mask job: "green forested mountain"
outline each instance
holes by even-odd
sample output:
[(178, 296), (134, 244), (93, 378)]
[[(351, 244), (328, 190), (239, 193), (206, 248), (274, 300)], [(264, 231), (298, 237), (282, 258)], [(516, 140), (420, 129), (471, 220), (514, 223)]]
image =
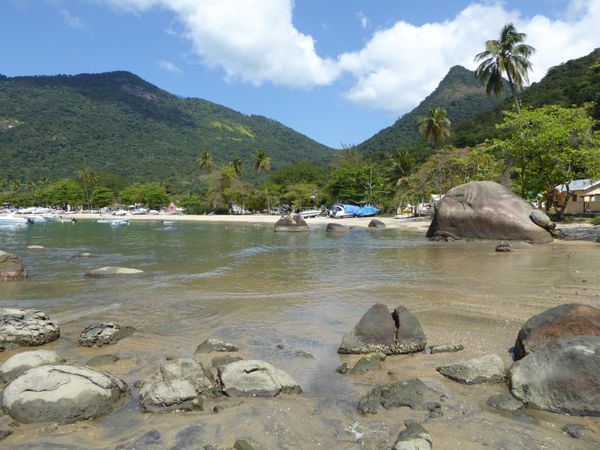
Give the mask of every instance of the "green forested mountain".
[(198, 156), (208, 150), (216, 164), (227, 163), (237, 156), (241, 157), (247, 173), (251, 171), (252, 156), (257, 149), (266, 150), (276, 168), (302, 159), (320, 163), (327, 162), (333, 157), (334, 151), (279, 123), (261, 116), (247, 116), (222, 106), (201, 99), (181, 98), (164, 91), (128, 72), (113, 72), (98, 74), (84, 74), (72, 76), (0, 77), (0, 177), (16, 178), (63, 177), (71, 176), (84, 166), (99, 172), (109, 172), (125, 176), (131, 181), (161, 180), (184, 184), (195, 178), (199, 171)]
[[(370, 154), (384, 154), (409, 147), (421, 140), (418, 130), (418, 117), (426, 114), (431, 107), (441, 107), (445, 109), (452, 123), (453, 128), (458, 124), (474, 117), (482, 112), (490, 109), (497, 105), (503, 99), (487, 96), (484, 88), (476, 78), (475, 73), (460, 66), (453, 66), (435, 90), (410, 112), (404, 115), (393, 125), (379, 132), (369, 139), (359, 145), (358, 148)], [(400, 91), (397, 95), (403, 95)]]
[[(543, 79), (524, 90), (520, 96), (520, 100), (523, 106), (536, 107), (549, 104), (556, 104), (564, 106), (580, 105), (587, 102), (595, 103), (593, 115), (596, 120), (600, 120), (600, 49), (596, 49), (591, 53), (583, 57), (568, 61), (560, 65), (551, 68)], [(459, 124), (455, 130), (454, 144), (461, 146), (473, 146), (499, 134), (494, 125), (502, 121), (502, 111), (509, 110), (513, 107), (512, 98), (508, 98), (493, 108), (480, 114), (472, 119)]]

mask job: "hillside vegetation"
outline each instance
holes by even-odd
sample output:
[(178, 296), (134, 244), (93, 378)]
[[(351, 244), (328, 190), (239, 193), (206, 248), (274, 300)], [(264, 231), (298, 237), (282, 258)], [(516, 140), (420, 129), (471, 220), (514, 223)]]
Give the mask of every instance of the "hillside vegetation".
[(0, 77), (0, 150), (2, 158), (0, 177), (24, 179), (71, 177), (83, 166), (98, 172), (118, 173), (131, 181), (167, 181), (182, 186), (192, 184), (199, 171), (197, 158), (204, 151), (210, 151), (215, 164), (226, 164), (239, 155), (249, 176), (252, 156), (257, 149), (266, 150), (276, 168), (303, 159), (320, 164), (329, 162), (335, 154), (333, 150), (273, 120), (260, 116), (247, 116), (222, 106), (201, 99), (181, 98), (164, 91), (128, 72), (113, 72), (100, 74), (85, 74), (72, 76)]

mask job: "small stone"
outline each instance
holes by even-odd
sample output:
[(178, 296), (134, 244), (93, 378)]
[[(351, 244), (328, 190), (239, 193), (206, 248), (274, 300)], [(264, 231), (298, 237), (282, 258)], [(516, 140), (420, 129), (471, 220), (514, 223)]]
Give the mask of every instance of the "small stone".
[(436, 370), (443, 375), (461, 383), (467, 384), (494, 383), (502, 382), (506, 378), (506, 374), (504, 364), (502, 360), (498, 355), (490, 354), (478, 358), (451, 364), (439, 367)]
[(0, 440), (2, 440), (7, 437), (13, 434), (14, 433), (12, 430), (0, 429)]
[(511, 252), (512, 250), (512, 246), (509, 242), (505, 241), (502, 241), (501, 243), (496, 246), (495, 251), (498, 252)]
[(219, 368), (218, 374), (223, 393), (231, 397), (274, 397), (281, 393), (294, 394), (301, 393), (302, 389), (289, 374), (266, 362), (257, 360), (240, 360)]
[(348, 371), (348, 364), (346, 363), (344, 363), (342, 364), (336, 368), (336, 372), (342, 374), (346, 374)]
[(586, 426), (578, 424), (566, 424), (562, 429), (566, 434), (575, 439), (582, 439), (586, 437), (590, 432), (590, 431)]
[(393, 450), (430, 450), (432, 447), (432, 440), (431, 436), (421, 424), (413, 421), (407, 421), (405, 430), (402, 431), (398, 436), (394, 446)]
[(523, 403), (516, 399), (512, 396), (507, 394), (499, 394), (490, 396), (486, 402), (488, 406), (501, 410), (508, 411), (515, 411), (520, 409), (524, 406)]
[(0, 351), (19, 346), (36, 346), (45, 344), (56, 340), (60, 335), (59, 329), (55, 322), (51, 321), (45, 313), (39, 310), (33, 309), (7, 308), (0, 308)]
[(90, 358), (86, 363), (87, 366), (99, 366), (111, 364), (121, 359), (119, 356), (114, 354), (103, 354), (105, 355), (100, 355)]
[(381, 364), (386, 358), (386, 354), (379, 352), (375, 352), (361, 358), (354, 366), (350, 371), (351, 374), (364, 374), (371, 371), (377, 370), (381, 368)]
[(236, 450), (255, 450), (255, 447), (248, 442), (247, 440), (243, 439), (239, 439), (235, 441), (233, 448)]
[(281, 350), (285, 348), (286, 347), (282, 344), (278, 344), (277, 343), (276, 348)]
[(464, 346), (461, 344), (439, 344), (441, 345), (428, 346), (426, 349), (426, 354), (435, 354), (440, 353), (455, 352), (463, 350)]
[(95, 258), (98, 256), (88, 252), (81, 252), (71, 256), (71, 259), (82, 259)]
[(126, 443), (117, 445), (114, 450), (135, 450), (142, 449), (159, 448), (162, 443), (161, 437), (161, 433), (157, 430), (150, 430), (136, 440)]
[(237, 352), (238, 348), (233, 344), (224, 342), (220, 340), (212, 338), (209, 338), (201, 343), (196, 349), (194, 353), (195, 355), (200, 353), (223, 352)]
[(83, 330), (78, 339), (78, 345), (87, 347), (91, 347), (95, 346), (100, 347), (107, 345), (116, 344), (118, 341), (131, 335), (135, 332), (135, 328), (128, 326), (122, 326), (109, 321), (104, 323), (98, 323), (90, 325)]
[(310, 353), (300, 350), (295, 352), (295, 356), (307, 359), (314, 359), (314, 355), (313, 355)]

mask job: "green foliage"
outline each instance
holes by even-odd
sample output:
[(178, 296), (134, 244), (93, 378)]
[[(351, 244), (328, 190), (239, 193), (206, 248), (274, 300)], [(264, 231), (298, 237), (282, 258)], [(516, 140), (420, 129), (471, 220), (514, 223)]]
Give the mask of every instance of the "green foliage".
[(96, 208), (100, 208), (114, 204), (114, 194), (112, 190), (106, 187), (98, 187), (93, 190), (91, 194), (91, 204)]
[(592, 225), (596, 226), (600, 226), (600, 215), (595, 215), (592, 220)]
[(190, 196), (183, 197), (178, 200), (179, 207), (184, 208), (186, 214), (202, 214), (206, 212), (207, 208), (202, 197), (198, 195), (188, 195)]
[(445, 142), (450, 135), (450, 131), (451, 121), (449, 120), (445, 109), (438, 107), (430, 108), (428, 114), (425, 116), (421, 116), (418, 118), (420, 135), (434, 147), (439, 147)]
[(59, 179), (50, 185), (47, 191), (47, 196), (48, 204), (57, 207), (62, 207), (65, 205), (69, 205), (73, 208), (82, 206), (84, 202), (84, 191), (74, 179)]
[(306, 160), (301, 160), (286, 166), (281, 167), (270, 173), (269, 181), (277, 185), (284, 186), (300, 183), (312, 183), (322, 185), (326, 178), (326, 172), (318, 167), (313, 162)]

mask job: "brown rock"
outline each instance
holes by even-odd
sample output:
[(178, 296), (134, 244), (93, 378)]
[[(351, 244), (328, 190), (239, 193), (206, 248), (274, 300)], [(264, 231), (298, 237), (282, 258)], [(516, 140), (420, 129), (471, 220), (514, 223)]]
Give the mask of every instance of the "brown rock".
[(274, 227), (274, 231), (291, 231), (293, 232), (308, 231), (309, 229), (308, 225), (304, 219), (298, 214), (290, 214), (283, 216), (276, 222)]
[(28, 276), (19, 257), (13, 254), (5, 252), (0, 249), (0, 281), (12, 281), (24, 279)]

